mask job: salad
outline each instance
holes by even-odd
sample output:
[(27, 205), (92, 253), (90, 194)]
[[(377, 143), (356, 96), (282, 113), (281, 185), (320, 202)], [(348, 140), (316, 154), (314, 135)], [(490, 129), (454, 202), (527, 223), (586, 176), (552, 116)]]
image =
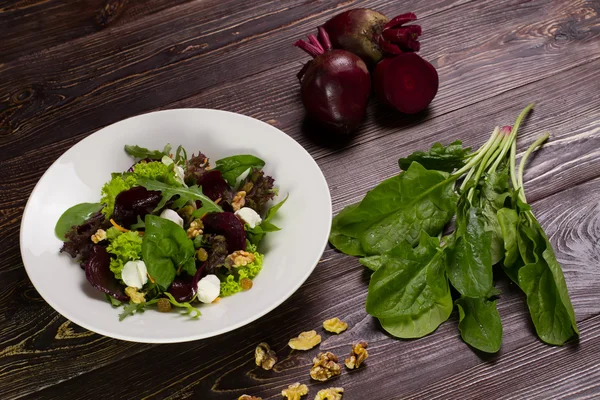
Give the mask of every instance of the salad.
[(55, 233), (64, 243), (60, 251), (77, 259), (91, 285), (105, 294), (108, 302), (114, 307), (124, 306), (120, 319), (152, 307), (166, 313), (174, 307), (196, 319), (201, 314), (193, 304), (216, 302), (220, 298), (251, 289), (255, 278), (262, 268), (264, 255), (259, 252), (258, 245), (267, 233), (280, 229), (270, 221), (287, 198), (275, 205), (268, 206), (277, 194), (273, 178), (264, 174), (265, 162), (254, 155), (238, 155), (220, 159), (211, 167), (208, 157), (201, 153), (188, 157), (185, 149), (180, 145), (173, 154), (168, 144), (163, 150), (151, 150), (137, 146), (125, 146), (125, 151), (134, 158), (134, 163), (128, 171), (113, 174), (102, 188), (99, 203), (80, 203), (65, 211), (56, 224)]

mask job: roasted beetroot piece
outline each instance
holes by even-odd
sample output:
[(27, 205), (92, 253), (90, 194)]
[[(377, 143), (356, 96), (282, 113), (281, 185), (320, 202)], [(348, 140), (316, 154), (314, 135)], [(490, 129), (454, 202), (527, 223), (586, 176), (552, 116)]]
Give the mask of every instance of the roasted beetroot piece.
[(191, 277), (187, 278), (188, 279), (178, 278), (173, 281), (171, 285), (168, 289), (168, 292), (174, 297), (176, 301), (181, 302), (188, 302), (193, 298), (196, 293), (197, 289), (197, 281)]
[(106, 229), (110, 225), (103, 214), (99, 212), (92, 216), (81, 225), (72, 228), (65, 236), (67, 240), (63, 245), (60, 252), (66, 252), (74, 258), (79, 257), (80, 261), (84, 264), (93, 245), (91, 237), (98, 229), (102, 228)]
[(437, 93), (439, 84), (438, 74), (434, 67), (415, 53), (403, 53), (396, 56), (385, 59), (378, 64), (374, 73), (374, 89), (379, 99), (383, 102), (406, 114), (413, 114), (426, 109)]
[(105, 293), (120, 301), (128, 302), (129, 298), (124, 292), (124, 288), (119, 283), (110, 269), (110, 257), (105, 247), (98, 245), (94, 245), (89, 252), (89, 256), (85, 265), (85, 269), (86, 277), (92, 286), (104, 293)]
[(230, 186), (227, 183), (222, 176), (221, 172), (216, 170), (212, 170), (206, 172), (199, 177), (196, 182), (198, 186), (201, 186), (202, 192), (212, 200), (215, 201), (219, 199), (223, 200), (224, 197), (228, 197), (225, 194), (231, 190)]
[(344, 50), (333, 50), (326, 31), (321, 26), (318, 38), (313, 35), (308, 35), (308, 41), (298, 41), (294, 44), (315, 58), (305, 65), (298, 75), (301, 83), (301, 95), (303, 103), (308, 115), (329, 131), (342, 134), (349, 134), (357, 128), (364, 118), (371, 89), (371, 82), (369, 72), (365, 63), (356, 55)]
[(139, 216), (143, 219), (145, 215), (151, 213), (161, 200), (162, 196), (161, 191), (149, 191), (145, 188), (141, 186), (137, 186), (122, 192), (117, 195), (115, 199), (115, 204), (113, 216), (113, 219), (122, 226), (128, 228), (132, 224), (137, 223), (137, 216)]
[(246, 236), (242, 222), (231, 212), (223, 212), (219, 213), (209, 213), (204, 216), (202, 220), (204, 225), (204, 231), (207, 233), (211, 233), (224, 236), (227, 244), (227, 249), (229, 253), (239, 250), (245, 250), (246, 246)]
[(373, 67), (387, 54), (399, 54), (403, 52), (419, 51), (420, 45), (418, 38), (421, 34), (421, 27), (417, 25), (402, 26), (405, 24), (417, 20), (415, 13), (408, 13), (400, 15), (390, 20), (385, 15), (373, 10), (361, 8), (346, 11), (337, 15), (325, 23), (324, 27), (330, 37), (333, 47), (346, 50), (355, 54), (362, 58), (369, 67)]

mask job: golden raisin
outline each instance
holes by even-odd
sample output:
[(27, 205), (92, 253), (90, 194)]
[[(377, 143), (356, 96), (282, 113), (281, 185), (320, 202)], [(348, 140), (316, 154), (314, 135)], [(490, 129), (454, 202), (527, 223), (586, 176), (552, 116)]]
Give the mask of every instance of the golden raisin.
[(248, 290), (252, 288), (253, 284), (252, 280), (248, 278), (243, 278), (240, 282), (240, 284), (243, 290)]
[(206, 261), (208, 257), (208, 255), (207, 251), (203, 248), (199, 248), (197, 252), (197, 259), (202, 262)]
[(158, 311), (163, 312), (169, 312), (171, 309), (171, 304), (168, 299), (164, 298), (159, 298), (157, 302), (157, 305)]

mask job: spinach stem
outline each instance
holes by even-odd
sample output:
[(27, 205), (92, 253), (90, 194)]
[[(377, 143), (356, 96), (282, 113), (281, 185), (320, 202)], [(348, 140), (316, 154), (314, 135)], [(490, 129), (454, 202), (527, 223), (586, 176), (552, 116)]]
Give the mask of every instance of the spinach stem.
[(505, 156), (513, 142), (516, 142), (519, 127), (521, 123), (525, 117), (534, 107), (536, 103), (531, 103), (525, 107), (521, 112), (517, 118), (512, 128), (510, 136), (509, 145), (505, 148), (503, 150), (500, 156), (497, 158), (495, 163), (491, 166), (490, 172), (494, 172), (497, 168), (501, 161)]
[(525, 165), (527, 160), (531, 154), (534, 150), (542, 145), (549, 137), (549, 133), (545, 133), (545, 134), (541, 136), (534, 142), (529, 146), (522, 158), (519, 165), (518, 176), (518, 180), (519, 196), (524, 203), (528, 203), (527, 202), (524, 190), (523, 178)]
[(457, 171), (450, 176), (456, 179), (460, 178), (463, 174), (471, 169), (476, 167), (479, 163), (479, 162), (485, 155), (488, 149), (496, 139), (497, 133), (494, 131), (486, 143), (479, 148), (478, 154), (471, 159), (467, 164)]
[[(500, 128), (496, 127), (492, 134), (495, 138), (490, 147), (486, 151), (480, 164), (475, 175), (474, 179), (476, 186), (488, 162), (499, 146), (504, 141), (508, 139), (504, 134), (500, 134)], [(471, 188), (468, 194), (468, 200), (471, 201), (473, 197), (474, 193), (474, 188)]]
[(510, 155), (509, 161), (510, 165), (510, 175), (513, 188), (516, 190), (518, 189), (518, 184), (516, 170), (516, 141), (511, 142)]

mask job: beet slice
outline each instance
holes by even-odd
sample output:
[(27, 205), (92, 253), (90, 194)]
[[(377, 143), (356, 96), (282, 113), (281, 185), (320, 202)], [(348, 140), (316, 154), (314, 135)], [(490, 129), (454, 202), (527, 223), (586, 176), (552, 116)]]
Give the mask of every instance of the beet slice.
[(386, 58), (377, 65), (374, 75), (374, 88), (380, 100), (401, 112), (408, 114), (413, 114), (426, 109), (437, 93), (439, 84), (438, 74), (434, 67), (415, 53), (403, 53), (391, 58)]
[(132, 224), (137, 223), (137, 216), (141, 216), (142, 220), (144, 216), (152, 212), (159, 203), (161, 201), (162, 195), (160, 191), (149, 191), (142, 186), (137, 186), (120, 193), (116, 196), (113, 217), (114, 220), (122, 226), (127, 228)]
[(105, 247), (98, 245), (94, 245), (90, 251), (85, 267), (86, 277), (92, 286), (104, 293), (109, 295), (116, 299), (124, 302), (128, 302), (129, 298), (124, 292), (123, 286), (118, 282), (110, 268), (110, 257)]
[(173, 281), (168, 290), (169, 293), (174, 297), (176, 301), (181, 302), (189, 302), (193, 298), (196, 293), (197, 289), (197, 282), (192, 278), (182, 279), (184, 278), (178, 278)]
[(222, 176), (222, 172), (215, 170), (210, 171), (206, 172), (197, 179), (197, 185), (201, 187), (203, 193), (212, 200), (215, 201), (220, 198), (223, 199), (225, 193), (231, 190), (229, 186)]
[(230, 253), (237, 250), (245, 250), (246, 246), (246, 237), (243, 224), (232, 212), (222, 212), (220, 213), (209, 213), (204, 216), (202, 220), (204, 225), (204, 231), (207, 233), (212, 233), (222, 235), (226, 238), (227, 245), (227, 249)]

